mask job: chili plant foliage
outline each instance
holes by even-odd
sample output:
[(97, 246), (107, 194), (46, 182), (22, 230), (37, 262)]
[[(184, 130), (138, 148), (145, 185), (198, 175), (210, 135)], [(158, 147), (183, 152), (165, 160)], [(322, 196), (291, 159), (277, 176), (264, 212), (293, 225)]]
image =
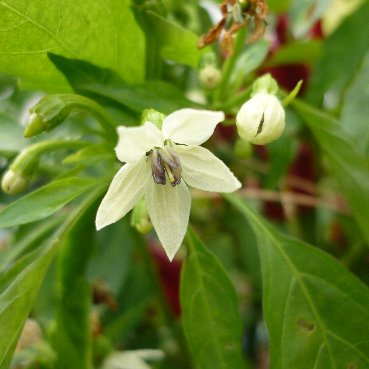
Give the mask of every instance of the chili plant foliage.
[(145, 369), (240, 369), (244, 368), (299, 369), (369, 369), (369, 139), (369, 29), (367, 0), (267, 1), (263, 0), (187, 1), (156, 0), (54, 1), (0, 0), (0, 169), (2, 173), (0, 203), (0, 369), (16, 368)]

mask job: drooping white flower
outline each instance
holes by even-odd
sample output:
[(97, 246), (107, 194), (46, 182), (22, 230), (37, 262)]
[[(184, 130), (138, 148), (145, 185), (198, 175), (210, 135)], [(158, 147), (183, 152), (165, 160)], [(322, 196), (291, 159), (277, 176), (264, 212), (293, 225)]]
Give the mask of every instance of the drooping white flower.
[(264, 91), (256, 93), (256, 94), (242, 106), (236, 117), (236, 123), (240, 137), (255, 144), (263, 145), (271, 142), (279, 138), (283, 131), (285, 126), (285, 113), (282, 105), (275, 95)]
[(161, 131), (150, 121), (139, 127), (118, 127), (119, 140), (115, 150), (119, 160), (126, 163), (114, 177), (108, 191), (98, 209), (96, 220), (96, 226), (98, 230), (117, 221), (128, 213), (144, 195), (151, 221), (164, 248), (171, 261), (182, 242), (186, 232), (190, 213), (191, 199), (187, 185), (207, 191), (222, 192), (232, 192), (240, 188), (241, 184), (223, 162), (217, 158), (208, 150), (200, 146), (211, 136), (217, 124), (224, 119), (224, 113), (203, 110), (187, 109), (181, 109), (169, 115), (164, 119)]

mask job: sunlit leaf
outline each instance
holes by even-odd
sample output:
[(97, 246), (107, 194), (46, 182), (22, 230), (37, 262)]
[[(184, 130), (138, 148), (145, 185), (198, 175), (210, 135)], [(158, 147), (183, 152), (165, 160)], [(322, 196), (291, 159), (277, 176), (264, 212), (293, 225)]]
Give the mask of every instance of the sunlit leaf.
[(155, 32), (155, 35), (159, 42), (159, 50), (162, 57), (179, 63), (188, 65), (194, 68), (197, 68), (200, 60), (201, 52), (197, 47), (199, 37), (187, 30), (167, 20), (152, 12), (148, 12), (147, 16), (152, 26), (152, 32)]
[(188, 343), (195, 361), (203, 369), (238, 369), (245, 368), (245, 363), (241, 354), (241, 334), (242, 324), (238, 308), (238, 303), (234, 288), (221, 264), (206, 248), (191, 229), (186, 237), (189, 250), (189, 254), (183, 268), (181, 278), (181, 304), (183, 312), (183, 324)]
[(67, 87), (65, 80), (57, 71), (47, 59), (47, 52), (51, 51), (57, 54), (89, 61), (103, 67), (108, 67), (115, 70), (127, 81), (133, 81), (142, 80), (144, 71), (144, 46), (143, 35), (135, 21), (131, 9), (129, 0), (109, 0), (101, 2), (63, 0), (51, 1), (46, 3), (42, 0), (25, 1), (9, 0), (2, 0), (0, 4), (1, 21), (0, 44), (0, 66), (3, 71), (23, 78), (27, 85), (33, 88), (43, 88), (55, 91)]
[(332, 369), (357, 369), (369, 367), (369, 341), (367, 332), (369, 331), (369, 289), (351, 274), (338, 262), (327, 254), (297, 240), (288, 237), (277, 231), (260, 218), (246, 203), (235, 196), (227, 194), (225, 197), (241, 212), (252, 226), (258, 239), (258, 246), (261, 259), (263, 282), (263, 310), (270, 337), (271, 368), (276, 369), (294, 368), (307, 369), (317, 368)]

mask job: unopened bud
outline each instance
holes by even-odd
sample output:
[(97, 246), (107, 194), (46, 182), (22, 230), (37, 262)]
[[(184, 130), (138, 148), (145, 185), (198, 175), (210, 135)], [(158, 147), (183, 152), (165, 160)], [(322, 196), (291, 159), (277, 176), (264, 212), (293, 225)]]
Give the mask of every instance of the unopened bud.
[(162, 124), (166, 116), (166, 115), (154, 109), (145, 109), (142, 114), (141, 117), (141, 123), (143, 126), (146, 122), (150, 122), (154, 124), (157, 128), (161, 130)]
[(17, 194), (25, 190), (26, 189), (29, 182), (29, 179), (25, 177), (21, 174), (12, 170), (13, 169), (9, 169), (5, 174), (2, 179), (2, 184), (1, 182), (2, 189), (4, 192), (12, 195)]
[(40, 100), (35, 106), (30, 109), (30, 117), (24, 131), (24, 136), (28, 138), (32, 137), (46, 131), (52, 130), (55, 127), (62, 123), (69, 115), (72, 111), (78, 107), (78, 104), (76, 100), (68, 95), (48, 95)]
[(215, 66), (210, 64), (205, 66), (199, 71), (199, 80), (201, 87), (208, 90), (212, 90), (218, 87), (221, 80), (221, 71)]
[(279, 138), (283, 131), (285, 126), (285, 113), (283, 107), (278, 99), (275, 95), (265, 92), (261, 92), (256, 94), (242, 106), (236, 117), (236, 123), (240, 137), (255, 144), (262, 145), (269, 143)]
[(198, 74), (199, 82), (202, 88), (208, 90), (212, 90), (218, 87), (220, 83), (222, 75), (221, 72), (217, 66), (217, 58), (215, 52), (206, 52), (202, 57), (199, 64)]
[(143, 198), (134, 208), (131, 218), (131, 225), (137, 229), (137, 231), (141, 233), (141, 234), (145, 234), (149, 232), (152, 228), (152, 224), (149, 217), (147, 207), (145, 202)]

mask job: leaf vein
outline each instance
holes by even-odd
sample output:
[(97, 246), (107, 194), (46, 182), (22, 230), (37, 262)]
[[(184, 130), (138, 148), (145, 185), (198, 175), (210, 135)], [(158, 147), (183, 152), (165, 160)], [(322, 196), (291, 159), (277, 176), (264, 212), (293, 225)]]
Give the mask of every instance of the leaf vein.
[(27, 21), (46, 33), (52, 38), (56, 41), (70, 53), (75, 57), (77, 57), (77, 53), (68, 45), (56, 34), (46, 27), (33, 19), (26, 14), (20, 11), (16, 8), (12, 6), (4, 1), (0, 1), (0, 5), (6, 8), (21, 17), (26, 21)]

